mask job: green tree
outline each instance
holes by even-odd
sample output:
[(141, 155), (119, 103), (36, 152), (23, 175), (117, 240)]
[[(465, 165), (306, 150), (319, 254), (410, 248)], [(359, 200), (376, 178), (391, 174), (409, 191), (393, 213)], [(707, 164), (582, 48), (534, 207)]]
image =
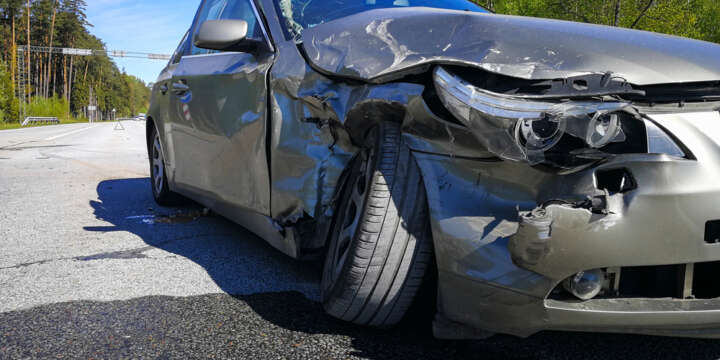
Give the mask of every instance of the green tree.
[(720, 43), (720, 2), (716, 0), (698, 0), (696, 7), (696, 13), (698, 17), (697, 26), (699, 30), (703, 35), (704, 40)]
[(13, 86), (10, 72), (5, 62), (0, 60), (0, 122), (10, 122), (18, 119), (18, 105), (17, 100), (13, 91)]
[(11, 85), (6, 67), (4, 63), (0, 60), (0, 123), (5, 122), (5, 118), (8, 117), (6, 108), (6, 104), (13, 95), (13, 94), (8, 95), (8, 89), (10, 89), (12, 85)]
[(720, 19), (720, 3), (716, 0), (479, 0), (475, 2), (498, 13), (559, 19), (652, 31), (710, 41), (720, 42), (720, 30), (718, 26)]

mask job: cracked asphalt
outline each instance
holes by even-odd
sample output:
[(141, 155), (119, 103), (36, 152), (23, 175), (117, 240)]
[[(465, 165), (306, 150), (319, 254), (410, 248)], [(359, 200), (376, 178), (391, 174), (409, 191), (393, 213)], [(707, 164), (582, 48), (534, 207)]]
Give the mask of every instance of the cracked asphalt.
[(263, 359), (267, 358), (372, 359), (402, 358), (477, 359), (720, 359), (720, 341), (637, 336), (550, 332), (523, 339), (499, 335), (483, 341), (440, 341), (432, 338), (428, 312), (422, 307), (413, 308), (413, 315), (396, 329), (380, 331), (352, 326), (325, 316), (318, 301), (319, 264), (296, 262), (280, 254), (243, 228), (194, 206), (172, 209), (155, 206), (150, 190), (144, 141), (144, 122), (124, 122), (125, 130), (114, 130), (114, 124), (76, 124), (6, 131), (0, 131), (0, 359), (41, 358), (224, 358)]

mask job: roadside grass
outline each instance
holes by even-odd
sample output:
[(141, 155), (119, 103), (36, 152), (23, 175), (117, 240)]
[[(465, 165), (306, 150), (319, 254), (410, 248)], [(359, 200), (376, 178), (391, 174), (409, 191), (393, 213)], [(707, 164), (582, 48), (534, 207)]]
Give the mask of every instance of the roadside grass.
[(60, 124), (34, 124), (23, 127), (21, 125), (21, 123), (17, 122), (6, 123), (0, 122), (0, 131), (4, 130), (8, 130), (22, 128), (37, 127), (44, 126), (53, 126), (65, 124), (80, 123), (88, 123), (88, 120), (85, 118), (73, 118), (69, 119), (62, 119)]
[[(37, 97), (33, 97), (29, 104), (27, 104), (27, 112), (28, 116), (43, 117), (54, 117), (60, 120), (60, 124), (66, 124), (88, 122), (88, 119), (84, 117), (74, 117), (68, 114), (69, 104), (65, 99), (56, 97), (47, 98)], [(4, 120), (0, 117), (0, 130), (5, 130), (21, 128), (21, 123), (17, 121), (13, 121), (6, 118)], [(52, 124), (42, 124), (38, 125), (30, 125), (26, 127), (48, 126), (52, 126)]]

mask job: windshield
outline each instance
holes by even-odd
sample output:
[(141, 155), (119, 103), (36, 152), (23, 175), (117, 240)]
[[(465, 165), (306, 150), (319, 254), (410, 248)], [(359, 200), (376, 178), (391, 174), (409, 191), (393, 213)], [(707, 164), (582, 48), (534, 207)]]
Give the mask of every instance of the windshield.
[(426, 7), (477, 12), (488, 12), (485, 9), (467, 0), (274, 0), (277, 8), (284, 21), (285, 29), (291, 37), (297, 38), (303, 30), (337, 19), (373, 9), (407, 7)]

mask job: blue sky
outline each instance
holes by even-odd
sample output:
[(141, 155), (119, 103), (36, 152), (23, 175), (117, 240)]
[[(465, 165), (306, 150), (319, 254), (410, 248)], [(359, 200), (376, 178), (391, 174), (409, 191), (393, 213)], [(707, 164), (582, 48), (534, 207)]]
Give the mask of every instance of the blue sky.
[[(89, 31), (105, 42), (108, 50), (122, 50), (170, 54), (174, 51), (189, 25), (201, 0), (87, 0), (87, 16), (89, 21), (94, 27)], [(119, 68), (148, 82), (153, 82), (159, 73), (165, 65), (166, 61), (139, 59), (115, 59)]]

